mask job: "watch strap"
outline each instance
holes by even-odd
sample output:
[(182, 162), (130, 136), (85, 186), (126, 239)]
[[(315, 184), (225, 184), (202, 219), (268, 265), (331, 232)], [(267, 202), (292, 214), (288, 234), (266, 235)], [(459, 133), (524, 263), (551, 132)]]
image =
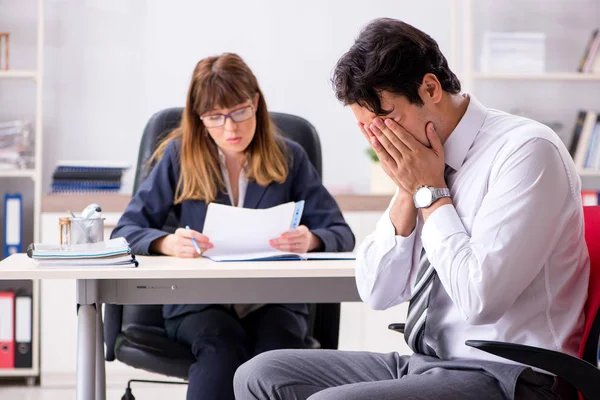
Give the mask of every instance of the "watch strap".
[(450, 191), (449, 188), (430, 188), (433, 196), (432, 203), (437, 200), (441, 198), (447, 197), (451, 197)]

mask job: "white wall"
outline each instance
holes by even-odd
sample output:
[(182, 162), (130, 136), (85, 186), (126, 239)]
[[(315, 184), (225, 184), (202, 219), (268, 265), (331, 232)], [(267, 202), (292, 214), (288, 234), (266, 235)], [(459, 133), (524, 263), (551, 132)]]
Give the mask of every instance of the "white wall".
[[(402, 18), (428, 32), (439, 41), (443, 51), (449, 51), (449, 1), (433, 0), (426, 8), (407, 0), (348, 1), (338, 0), (266, 1), (209, 1), (109, 0), (47, 0), (46, 13), (45, 124), (46, 140), (44, 147), (45, 186), (49, 184), (50, 175), (57, 160), (80, 159), (124, 161), (134, 165), (142, 129), (151, 114), (165, 107), (183, 105), (187, 86), (195, 63), (203, 57), (227, 51), (239, 53), (256, 73), (271, 110), (299, 114), (314, 123), (322, 139), (325, 182), (332, 186), (350, 186), (360, 190), (368, 190), (368, 160), (364, 153), (365, 144), (348, 110), (343, 108), (334, 97), (329, 80), (335, 61), (352, 43), (361, 26), (373, 18), (384, 16)], [(14, 23), (13, 68), (32, 67), (35, 26), (33, 16), (26, 12), (35, 8), (35, 0), (12, 1), (0, 0), (0, 27), (7, 16)], [(29, 93), (21, 95), (11, 92), (10, 97), (26, 104)], [(14, 111), (5, 113), (0, 110), (0, 118), (9, 118)], [(430, 14), (432, 6), (441, 11)]]
[[(272, 110), (299, 114), (310, 120), (318, 128), (323, 146), (325, 183), (331, 188), (351, 187), (359, 191), (368, 191), (369, 162), (364, 153), (366, 146), (349, 112), (335, 100), (329, 81), (335, 61), (350, 46), (360, 27), (375, 17), (387, 16), (403, 19), (431, 34), (451, 61), (454, 55), (450, 53), (450, 0), (433, 0), (423, 3), (407, 0), (293, 0), (283, 1), (253, 0), (188, 1), (184, 0), (46, 0), (46, 23), (44, 117), (44, 188), (48, 187), (56, 160), (71, 159), (108, 160), (135, 164), (138, 144), (144, 124), (152, 113), (165, 107), (182, 105), (193, 65), (201, 58), (225, 51), (234, 51), (242, 55), (257, 75)], [(596, 0), (475, 0), (474, 5), (475, 62), (478, 58), (483, 30), (536, 30), (548, 33), (547, 62), (550, 70), (575, 70), (591, 31), (597, 25), (600, 9)], [(598, 108), (597, 82), (493, 82), (477, 81), (472, 89), (486, 105), (506, 110), (519, 110), (541, 121), (562, 123), (564, 127), (559, 133), (563, 139), (569, 140), (578, 108)], [(31, 68), (35, 66), (36, 0), (0, 0), (0, 29), (11, 32), (11, 68)], [(34, 84), (22, 81), (0, 81), (0, 119), (33, 118)], [(22, 190), (25, 194), (26, 216), (31, 214), (31, 184), (3, 178), (0, 182), (0, 196), (6, 190)], [(131, 172), (125, 181), (125, 191), (131, 187)], [(600, 183), (588, 180), (587, 187), (599, 187)], [(27, 229), (25, 243), (32, 236)]]
[[(296, 0), (284, 1), (254, 0), (189, 1), (185, 0), (46, 0), (45, 139), (44, 147), (45, 187), (49, 184), (51, 172), (58, 159), (83, 159), (124, 161), (134, 165), (142, 128), (152, 113), (165, 107), (183, 104), (185, 93), (194, 64), (201, 58), (226, 51), (238, 52), (257, 74), (271, 110), (300, 114), (317, 126), (322, 139), (324, 159), (324, 181), (331, 187), (349, 186), (359, 191), (367, 191), (369, 175), (368, 160), (364, 153), (365, 145), (349, 111), (341, 106), (334, 97), (329, 80), (335, 61), (350, 46), (360, 27), (373, 18), (385, 16), (403, 19), (432, 34), (450, 60), (450, 0), (432, 0), (422, 4), (411, 0)], [(485, 30), (536, 30), (548, 33), (547, 58), (549, 70), (575, 70), (590, 33), (597, 23), (600, 8), (595, 0), (507, 0), (503, 1), (477, 0), (474, 4), (476, 63), (478, 58), (481, 33)], [(564, 123), (561, 137), (569, 138), (577, 109), (598, 104), (596, 82), (534, 82), (476, 82), (475, 91), (488, 105), (508, 110), (518, 109), (540, 120)], [(0, 0), (0, 28), (11, 32), (12, 68), (32, 68), (35, 62), (35, 0)], [(32, 118), (34, 86), (29, 82), (2, 82), (0, 86), (0, 120), (17, 117)], [(2, 186), (15, 186), (3, 181)]]

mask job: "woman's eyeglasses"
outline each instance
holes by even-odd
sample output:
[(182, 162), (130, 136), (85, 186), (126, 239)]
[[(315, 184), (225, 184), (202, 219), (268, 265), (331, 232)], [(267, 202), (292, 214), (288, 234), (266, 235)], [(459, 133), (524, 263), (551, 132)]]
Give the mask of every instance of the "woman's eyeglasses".
[(227, 114), (217, 114), (199, 117), (207, 128), (215, 128), (224, 126), (227, 118), (231, 118), (235, 122), (237, 123), (245, 121), (253, 117), (254, 113), (254, 107), (251, 105), (245, 107), (231, 112)]

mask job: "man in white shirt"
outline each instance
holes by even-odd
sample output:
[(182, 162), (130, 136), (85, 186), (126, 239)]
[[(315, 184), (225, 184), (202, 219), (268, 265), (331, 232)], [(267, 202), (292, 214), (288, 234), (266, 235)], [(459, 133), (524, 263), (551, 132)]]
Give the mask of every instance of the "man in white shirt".
[(369, 24), (337, 64), (333, 81), (338, 99), (353, 110), (362, 131), (377, 154), (385, 171), (399, 188), (375, 230), (358, 248), (356, 278), (361, 299), (376, 309), (385, 309), (410, 300), (404, 336), (414, 355), (324, 351), (279, 351), (261, 355), (239, 368), (234, 384), (237, 399), (383, 400), (406, 399), (572, 399), (573, 390), (553, 376), (466, 346), (466, 339), (490, 340), (530, 345), (576, 355), (583, 331), (585, 303), (589, 276), (589, 259), (584, 239), (580, 180), (567, 150), (552, 129), (536, 122), (484, 107), (474, 97), (461, 93), (460, 85), (432, 37), (407, 24), (393, 19), (378, 19)]

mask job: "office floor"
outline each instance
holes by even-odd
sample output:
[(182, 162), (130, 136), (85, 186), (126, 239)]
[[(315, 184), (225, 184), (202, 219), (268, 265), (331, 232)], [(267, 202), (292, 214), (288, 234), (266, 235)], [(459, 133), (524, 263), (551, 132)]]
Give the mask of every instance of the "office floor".
[[(63, 388), (51, 387), (47, 388), (19, 386), (11, 387), (0, 386), (0, 399), (5, 400), (76, 400), (75, 388)], [(162, 400), (167, 399), (174, 400), (185, 399), (186, 386), (170, 386), (152, 385), (148, 384), (144, 385), (140, 384), (139, 386), (133, 388), (133, 394), (137, 400)], [(120, 400), (124, 393), (124, 388), (110, 387), (107, 390), (106, 400)]]

